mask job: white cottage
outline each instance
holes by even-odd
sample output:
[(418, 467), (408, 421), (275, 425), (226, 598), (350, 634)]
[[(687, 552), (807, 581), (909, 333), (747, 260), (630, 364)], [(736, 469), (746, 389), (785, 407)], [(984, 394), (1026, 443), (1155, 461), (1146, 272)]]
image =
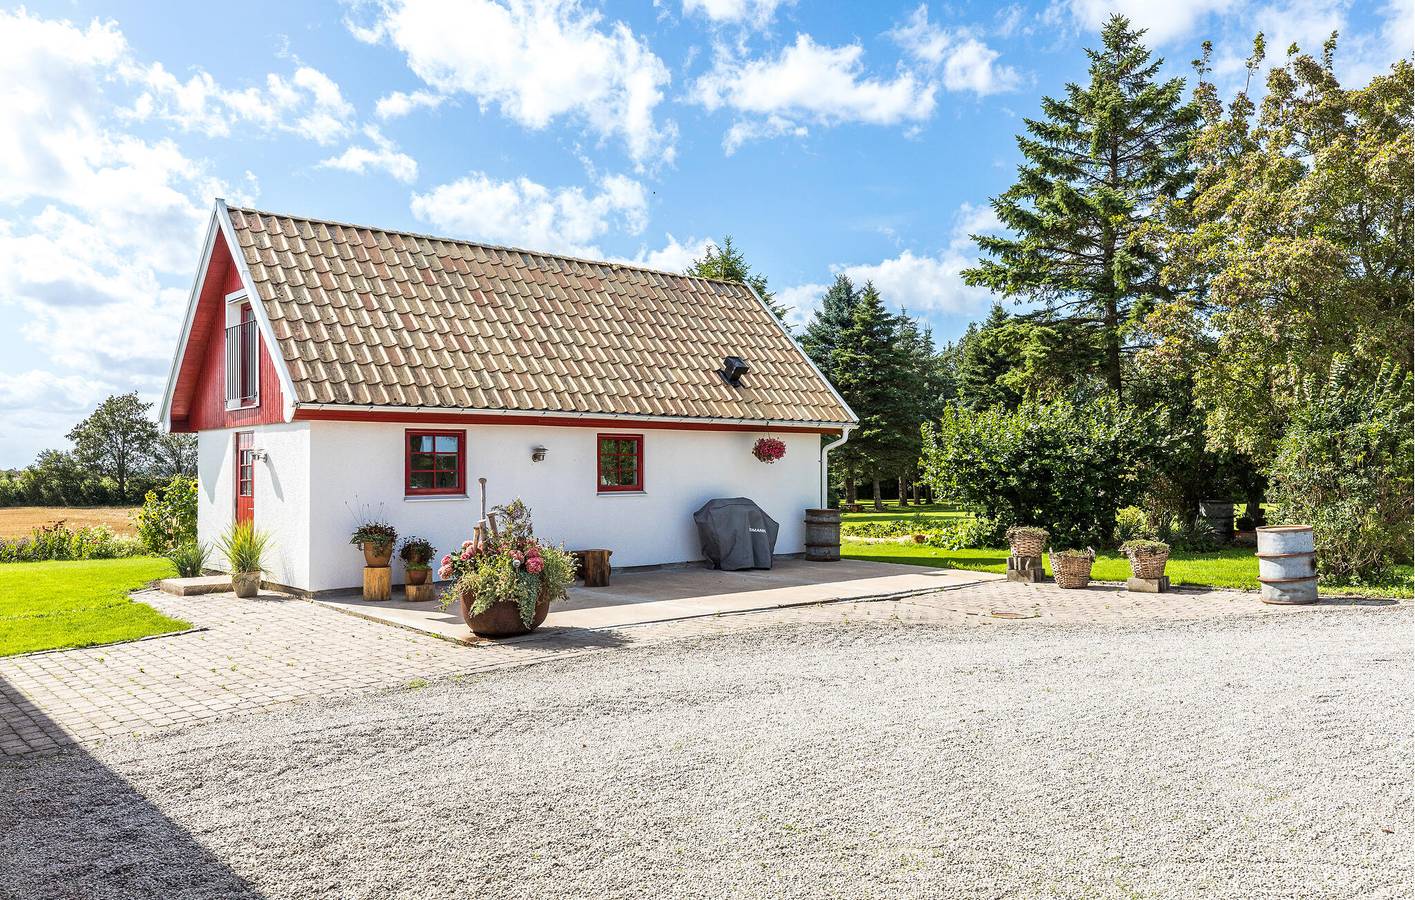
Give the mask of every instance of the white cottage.
[[(617, 567), (694, 561), (703, 557), (690, 514), (712, 497), (749, 496), (781, 524), (777, 553), (803, 551), (803, 510), (822, 503), (828, 450), (846, 438), (857, 419), (753, 290), (740, 284), (520, 250), (227, 207), (217, 200), (161, 410), (166, 428), (199, 434), (200, 540), (212, 543), (234, 519), (251, 519), (274, 540), (268, 582), (307, 594), (358, 586), (362, 556), (347, 542), (360, 511), (370, 510), (403, 534), (426, 537), (443, 552), (468, 537), (478, 516), (477, 478), (487, 477), (492, 504), (520, 497), (533, 509), (538, 534), (572, 548), (610, 548)], [(751, 453), (756, 440), (767, 435), (785, 442), (785, 458), (767, 465)]]

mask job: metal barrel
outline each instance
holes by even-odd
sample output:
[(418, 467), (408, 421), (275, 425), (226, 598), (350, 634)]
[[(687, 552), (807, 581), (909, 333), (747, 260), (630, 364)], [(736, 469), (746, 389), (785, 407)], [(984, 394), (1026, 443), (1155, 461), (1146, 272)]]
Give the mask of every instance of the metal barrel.
[(1304, 525), (1262, 527), (1257, 529), (1257, 551), (1262, 600), (1267, 603), (1282, 604), (1315, 603), (1318, 599), (1313, 527)]
[(1206, 520), (1217, 536), (1224, 540), (1232, 540), (1234, 535), (1234, 513), (1235, 503), (1224, 501), (1200, 501), (1199, 516)]
[(807, 509), (805, 517), (805, 559), (813, 561), (838, 561), (840, 557), (840, 535), (841, 515), (838, 509)]

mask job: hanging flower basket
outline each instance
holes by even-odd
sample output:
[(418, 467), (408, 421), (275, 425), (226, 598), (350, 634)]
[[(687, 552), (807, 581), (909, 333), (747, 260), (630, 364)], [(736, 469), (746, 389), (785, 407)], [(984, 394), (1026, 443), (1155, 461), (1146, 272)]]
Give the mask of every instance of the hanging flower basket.
[(753, 455), (759, 460), (768, 464), (773, 463), (777, 460), (783, 458), (786, 452), (786, 445), (781, 441), (774, 438), (760, 438), (755, 443), (752, 450)]

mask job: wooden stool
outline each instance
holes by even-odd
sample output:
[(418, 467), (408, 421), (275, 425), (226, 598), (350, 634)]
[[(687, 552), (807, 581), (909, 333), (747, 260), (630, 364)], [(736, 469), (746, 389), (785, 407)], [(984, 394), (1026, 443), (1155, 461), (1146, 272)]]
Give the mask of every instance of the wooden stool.
[(577, 574), (583, 578), (585, 587), (603, 587), (609, 584), (611, 569), (609, 561), (612, 551), (607, 549), (590, 549), (571, 552), (575, 558)]
[(363, 570), (363, 599), (374, 601), (385, 601), (391, 599), (391, 567), (370, 567), (366, 566)]
[(405, 597), (408, 602), (419, 602), (433, 600), (436, 598), (435, 584), (428, 582), (420, 585), (415, 585), (411, 584), (405, 585)]

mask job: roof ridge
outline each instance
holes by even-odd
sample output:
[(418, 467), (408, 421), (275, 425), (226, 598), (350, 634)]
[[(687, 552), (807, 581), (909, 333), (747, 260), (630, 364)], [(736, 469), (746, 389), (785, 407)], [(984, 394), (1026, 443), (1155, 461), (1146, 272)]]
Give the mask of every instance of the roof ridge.
[[(682, 278), (745, 287), (745, 282), (657, 269), (632, 263), (596, 259), (508, 245), (502, 245), (473, 240), (468, 240), (422, 232), (394, 229), (335, 220), (279, 212), (238, 205), (228, 205), (228, 209), (251, 214), (368, 231), (477, 247), (594, 265), (626, 269), (677, 278)], [(226, 202), (221, 198), (216, 198), (220, 202)]]

